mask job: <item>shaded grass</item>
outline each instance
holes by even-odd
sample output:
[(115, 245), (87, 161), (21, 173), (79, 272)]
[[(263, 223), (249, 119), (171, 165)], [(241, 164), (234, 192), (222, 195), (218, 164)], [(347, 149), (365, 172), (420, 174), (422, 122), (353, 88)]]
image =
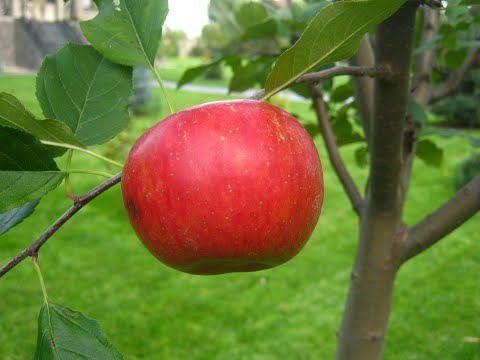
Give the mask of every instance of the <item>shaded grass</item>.
[[(136, 238), (126, 218), (118, 186), (93, 201), (60, 230), (43, 248), (39, 258), (50, 297), (56, 302), (80, 311), (99, 320), (113, 344), (129, 359), (332, 359), (335, 349), (335, 334), (340, 322), (356, 245), (357, 221), (329, 163), (324, 148), (316, 139), (324, 166), (326, 190), (323, 212), (313, 236), (302, 252), (290, 262), (277, 268), (261, 272), (203, 277), (179, 273), (162, 265), (147, 252)], [(432, 249), (409, 262), (399, 273), (385, 354), (386, 360), (480, 359), (480, 343), (465, 342), (465, 337), (480, 338), (480, 298), (478, 267), (480, 262), (479, 219), (479, 214)], [(42, 300), (41, 290), (31, 262), (26, 260), (0, 281), (0, 359), (27, 359), (33, 354), (36, 340), (36, 323)], [(406, 219), (412, 225), (454, 193), (451, 182), (454, 165), (468, 153), (469, 147), (460, 139), (440, 139), (446, 153), (446, 162), (440, 170), (427, 167), (420, 161), (416, 162), (407, 204)], [(69, 206), (63, 187), (59, 187), (42, 200), (34, 216), (0, 238), (0, 263), (4, 263), (31, 242)], [(129, 130), (131, 134), (100, 147), (96, 151), (115, 154), (122, 161), (133, 139), (166, 114), (155, 117), (145, 117), (132, 120)], [(0, 77), (0, 90), (14, 93), (38, 115), (39, 109), (35, 103), (32, 78)], [(178, 109), (195, 104), (219, 99), (219, 95), (211, 95), (174, 92), (172, 96)], [(365, 186), (366, 170), (353, 165), (354, 146), (347, 146), (341, 152), (361, 190)], [(75, 192), (80, 194), (103, 180), (79, 175), (72, 177)], [(99, 162), (77, 154), (74, 158), (77, 167), (98, 169)], [(306, 106), (288, 103), (291, 110), (310, 120)], [(99, 170), (115, 171), (102, 163)], [(64, 166), (64, 159), (59, 159), (59, 165)]]

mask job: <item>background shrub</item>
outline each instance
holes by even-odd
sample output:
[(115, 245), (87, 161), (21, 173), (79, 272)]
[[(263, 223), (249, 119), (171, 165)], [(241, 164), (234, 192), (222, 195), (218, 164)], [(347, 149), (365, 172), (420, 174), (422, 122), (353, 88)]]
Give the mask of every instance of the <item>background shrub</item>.
[(432, 108), (432, 112), (445, 118), (444, 119), (443, 124), (456, 127), (480, 127), (480, 69), (475, 70), (470, 72), (462, 81), (457, 93), (436, 103)]
[(474, 176), (480, 173), (480, 152), (475, 152), (468, 158), (457, 167), (454, 174), (454, 184), (455, 190), (458, 190), (471, 180), (472, 180)]

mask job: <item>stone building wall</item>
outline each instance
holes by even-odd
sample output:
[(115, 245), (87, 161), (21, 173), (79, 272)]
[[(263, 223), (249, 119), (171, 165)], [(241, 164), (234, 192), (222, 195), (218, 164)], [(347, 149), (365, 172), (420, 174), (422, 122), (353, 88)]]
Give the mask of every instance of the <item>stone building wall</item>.
[(24, 68), (32, 70), (37, 70), (41, 64), (45, 56), (56, 52), (68, 42), (86, 44), (87, 42), (81, 33), (78, 23), (69, 21), (53, 22), (46, 22), (24, 19), (14, 19), (10, 17), (0, 17), (0, 66), (12, 66)]
[(37, 43), (34, 32), (29, 31), (29, 28), (25, 26), (25, 20), (15, 20), (15, 66), (35, 70), (39, 68), (43, 60), (43, 57), (47, 54), (43, 54)]
[(5, 65), (15, 65), (15, 32), (14, 19), (7, 17), (0, 17), (0, 68)]

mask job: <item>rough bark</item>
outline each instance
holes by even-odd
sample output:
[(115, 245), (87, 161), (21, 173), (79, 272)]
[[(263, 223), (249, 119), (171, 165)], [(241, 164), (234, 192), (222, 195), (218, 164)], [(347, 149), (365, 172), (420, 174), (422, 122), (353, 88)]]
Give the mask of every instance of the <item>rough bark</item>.
[(339, 337), (336, 360), (379, 360), (382, 355), (391, 306), (395, 276), (399, 264), (392, 256), (392, 250), (395, 238), (401, 235), (404, 228), (401, 221), (402, 210), (401, 177), (403, 150), (403, 131), (409, 91), (409, 73), (415, 22), (416, 3), (408, 2), (378, 27), (376, 38), (376, 66), (388, 67), (394, 74), (391, 79), (375, 79), (374, 115), (372, 119), (370, 149), (371, 149), (370, 176), (364, 208), (361, 216), (359, 244)]
[(338, 334), (337, 360), (376, 360), (381, 359), (383, 350), (393, 293), (394, 282), (397, 269), (390, 260), (390, 241), (395, 235), (395, 228), (398, 222), (396, 217), (383, 219), (381, 215), (368, 214), (363, 217), (361, 223), (359, 248), (354, 268), (351, 275), (351, 281), (341, 328)]

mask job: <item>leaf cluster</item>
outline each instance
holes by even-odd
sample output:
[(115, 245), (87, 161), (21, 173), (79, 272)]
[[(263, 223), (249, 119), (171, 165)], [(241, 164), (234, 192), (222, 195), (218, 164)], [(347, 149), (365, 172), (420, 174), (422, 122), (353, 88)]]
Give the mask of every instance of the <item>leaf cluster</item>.
[(70, 173), (71, 169), (60, 170), (54, 159), (64, 154), (67, 149), (91, 153), (86, 147), (104, 143), (114, 137), (125, 128), (129, 119), (129, 110), (132, 94), (132, 66), (153, 67), (154, 62), (162, 32), (162, 26), (168, 11), (167, 0), (159, 0), (142, 2), (125, 0), (117, 6), (113, 0), (96, 0), (100, 12), (94, 19), (81, 23), (81, 29), (91, 45), (67, 44), (56, 53), (45, 58), (37, 74), (36, 83), (36, 95), (45, 118), (40, 119), (33, 115), (14, 95), (0, 92), (0, 135), (2, 139), (0, 170), (0, 188), (4, 189), (0, 196), (0, 216), (1, 232), (5, 232), (30, 214), (41, 197), (59, 185), (64, 178)]
[[(61, 171), (55, 159), (64, 155), (66, 149), (84, 152), (101, 158), (86, 147), (104, 143), (119, 134), (127, 125), (132, 94), (132, 66), (148, 67), (157, 75), (154, 62), (162, 32), (162, 27), (168, 11), (167, 0), (150, 0), (146, 1), (122, 0), (118, 5), (112, 0), (95, 0), (100, 12), (95, 18), (81, 24), (82, 31), (91, 45), (67, 44), (56, 53), (45, 58), (36, 76), (36, 96), (45, 118), (37, 118), (12, 94), (0, 92), (0, 234), (4, 233), (32, 214), (42, 196), (58, 186), (70, 173), (78, 171), (70, 169), (71, 153), (69, 155), (66, 168)], [(118, 359), (123, 358), (109, 343), (97, 323), (81, 314), (48, 302), (42, 278), (45, 302), (40, 313), (38, 340), (34, 359), (69, 358), (87, 358)], [(100, 173), (87, 169), (80, 171), (92, 174)]]
[[(239, 0), (211, 0), (209, 7), (209, 16), (212, 22), (204, 27), (200, 41), (203, 46), (203, 53), (213, 58), (211, 62), (186, 71), (178, 83), (179, 88), (199, 77), (203, 76), (216, 67), (221, 66), (229, 66), (232, 70), (233, 76), (229, 84), (229, 92), (240, 92), (250, 88), (263, 87), (277, 57), (297, 40), (319, 10), (331, 3), (331, 1), (323, 0), (311, 3), (302, 1), (293, 3), (292, 8), (277, 8), (272, 1), (255, 2)], [(299, 92), (305, 94), (305, 90)]]

